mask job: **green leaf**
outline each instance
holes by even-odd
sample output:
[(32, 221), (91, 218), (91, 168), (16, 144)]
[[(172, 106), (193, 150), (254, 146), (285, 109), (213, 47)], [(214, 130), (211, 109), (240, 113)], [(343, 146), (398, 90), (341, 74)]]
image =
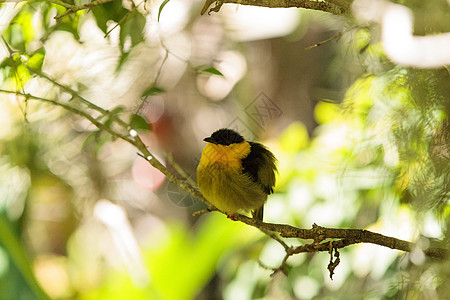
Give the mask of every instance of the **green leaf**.
[(117, 23), (126, 15), (129, 11), (122, 6), (122, 1), (119, 1), (115, 1), (109, 2), (99, 6), (93, 7), (91, 10), (96, 20), (98, 26), (105, 34), (107, 31), (107, 23), (110, 19)]
[(45, 55), (45, 49), (42, 47), (41, 47), (33, 53), (27, 62), (27, 66), (35, 70), (41, 71), (42, 66), (44, 61)]
[(106, 34), (107, 30), (107, 22), (109, 19), (106, 11), (102, 4), (101, 6), (93, 7), (91, 10), (93, 14), (96, 21), (98, 27)]
[[(129, 55), (131, 48), (142, 42), (144, 40), (143, 36), (143, 32), (145, 25), (146, 21), (145, 17), (141, 14), (137, 12), (133, 12), (127, 16), (127, 18), (120, 26), (120, 33), (119, 38), (121, 55), (119, 58), (118, 64), (115, 72), (119, 72), (126, 61)], [(126, 42), (129, 38), (131, 42), (131, 47), (128, 47)]]
[(31, 75), (29, 70), (28, 69), (24, 64), (21, 64), (17, 66), (16, 71), (17, 76), (15, 78), (17, 88), (21, 88), (28, 80), (32, 78), (32, 75)]
[(141, 97), (153, 96), (161, 93), (165, 93), (167, 91), (164, 89), (156, 86), (152, 86), (148, 88), (142, 93)]
[[(92, 150), (95, 155), (99, 155), (98, 154), (101, 149), (106, 143), (111, 141), (115, 139), (109, 134), (101, 130), (97, 130), (92, 132), (88, 135), (84, 141), (82, 146), (83, 150), (87, 150), (88, 149)], [(112, 125), (110, 124), (104, 124), (109, 127)], [(105, 121), (108, 122), (109, 120)]]
[[(80, 38), (77, 27), (78, 22), (71, 23), (70, 21), (65, 21), (63, 22), (58, 22), (55, 26), (55, 30), (65, 31), (71, 33), (76, 40), (80, 42)], [(62, 19), (66, 20), (66, 17), (62, 18)]]
[(206, 67), (204, 68), (199, 68), (198, 71), (202, 73), (207, 73), (220, 76), (224, 77), (223, 73), (220, 72), (220, 71), (213, 67)]
[(96, 142), (94, 146), (94, 152), (96, 156), (98, 155), (101, 149), (105, 144), (114, 140), (113, 138), (110, 134), (106, 134), (103, 132), (99, 132), (96, 137)]
[[(152, 278), (152, 284), (165, 300), (194, 299), (215, 274), (218, 263), (231, 253), (235, 253), (241, 249), (248, 249), (258, 237), (257, 232), (247, 226), (234, 222), (229, 222), (222, 216), (218, 214), (206, 216), (197, 222), (195, 230), (189, 231), (179, 225), (169, 224), (167, 239), (157, 247), (145, 250), (143, 254)], [(178, 272), (172, 272), (175, 268)]]
[(92, 131), (94, 132), (90, 132), (85, 139), (82, 145), (82, 148), (83, 150), (90, 146), (96, 139), (96, 137), (98, 133), (98, 131)]
[(108, 118), (104, 123), (105, 126), (111, 129), (112, 129), (113, 123), (114, 125), (114, 120), (112, 118)]
[(1, 76), (3, 76), (4, 80), (10, 80), (14, 78), (14, 74), (15, 66), (13, 59), (9, 57), (7, 57), (0, 63)]
[(110, 111), (111, 116), (112, 115), (116, 115), (119, 114), (125, 110), (125, 107), (120, 105), (118, 106), (117, 106)]
[(160, 5), (158, 13), (158, 17), (157, 19), (159, 23), (161, 13), (163, 8), (164, 8), (164, 6), (171, 0), (164, 0), (162, 4)]
[(138, 131), (150, 131), (150, 126), (144, 117), (141, 116), (137, 114), (132, 114), (131, 116), (130, 123), (130, 127), (135, 130)]
[(118, 72), (119, 72), (126, 61), (129, 55), (129, 52), (125, 52), (121, 51), (121, 55), (120, 55), (118, 63), (115, 71)]
[(24, 45), (26, 46), (34, 39), (35, 35), (35, 31), (34, 27), (32, 23), (33, 17), (33, 13), (25, 9), (20, 12), (16, 17), (13, 22), (13, 24), (20, 25), (21, 39), (23, 39)]
[(18, 24), (10, 24), (5, 31), (3, 35), (8, 44), (15, 49), (20, 50), (18, 51), (24, 52), (26, 51), (25, 42), (20, 25)]
[(330, 122), (334, 120), (338, 117), (339, 113), (339, 107), (337, 104), (329, 102), (322, 101), (318, 102), (314, 110), (314, 117), (316, 121), (320, 124), (322, 124)]
[(307, 129), (305, 125), (301, 122), (292, 122), (283, 132), (280, 136), (280, 145), (283, 150), (289, 153), (296, 153), (307, 147), (309, 143), (309, 137)]
[(128, 15), (126, 20), (120, 25), (120, 44), (123, 52), (129, 52), (129, 49), (124, 49), (126, 39), (130, 36), (131, 42), (131, 47), (135, 46), (144, 40), (143, 37), (143, 31), (145, 26), (146, 20), (144, 16), (137, 12)]
[(144, 41), (143, 33), (146, 22), (146, 18), (141, 14), (137, 12), (136, 11), (133, 18), (128, 21), (132, 29), (129, 34), (130, 34), (132, 42), (132, 46), (134, 46)]
[(13, 229), (9, 221), (4, 214), (0, 214), (0, 243), (4, 248), (17, 268), (20, 272), (27, 283), (38, 299), (46, 300), (50, 298), (42, 289), (35, 276), (31, 267), (32, 265), (27, 255), (24, 250), (24, 248), (20, 241), (15, 234)]
[(71, 33), (74, 39), (80, 42), (80, 36), (78, 31), (80, 18), (77, 14), (72, 14), (59, 19), (58, 19), (55, 25), (51, 30), (56, 30), (65, 31)]

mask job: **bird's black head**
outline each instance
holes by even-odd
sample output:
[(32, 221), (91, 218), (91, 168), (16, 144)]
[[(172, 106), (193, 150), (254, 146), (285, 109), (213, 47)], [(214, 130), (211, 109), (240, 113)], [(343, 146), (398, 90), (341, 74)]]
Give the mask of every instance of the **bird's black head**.
[(214, 144), (225, 145), (230, 145), (236, 143), (240, 143), (244, 141), (244, 138), (238, 133), (230, 129), (223, 128), (225, 129), (220, 129), (214, 132), (211, 136), (204, 139), (204, 141), (209, 142)]

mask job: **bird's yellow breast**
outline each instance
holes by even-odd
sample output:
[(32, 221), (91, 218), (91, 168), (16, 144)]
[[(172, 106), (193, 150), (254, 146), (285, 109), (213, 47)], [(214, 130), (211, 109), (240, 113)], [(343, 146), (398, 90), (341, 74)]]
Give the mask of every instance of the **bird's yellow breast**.
[(248, 156), (250, 152), (250, 144), (245, 141), (241, 143), (236, 143), (229, 145), (219, 145), (211, 143), (207, 143), (203, 150), (200, 162), (199, 167), (204, 167), (208, 165), (218, 164), (217, 165), (227, 166), (227, 168), (240, 170), (242, 167), (242, 159)]
[(241, 210), (248, 210), (257, 209), (261, 207), (267, 199), (267, 195), (263, 190), (260, 185), (254, 182), (248, 175), (243, 173), (242, 159), (249, 155), (251, 146), (248, 142), (244, 141), (245, 142), (232, 144), (227, 146), (208, 143), (203, 150), (202, 155), (197, 171), (197, 182), (200, 189), (203, 194), (208, 201), (220, 210), (228, 214), (232, 215)]

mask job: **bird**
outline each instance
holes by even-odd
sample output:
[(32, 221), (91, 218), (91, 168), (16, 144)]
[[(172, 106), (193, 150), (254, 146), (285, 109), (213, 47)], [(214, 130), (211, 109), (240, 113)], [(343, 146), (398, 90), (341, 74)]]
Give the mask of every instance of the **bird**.
[(238, 132), (227, 128), (222, 128), (212, 133), (210, 137), (204, 138), (205, 144), (197, 169), (197, 184), (204, 197), (219, 210), (227, 214), (229, 218), (234, 219), (235, 214), (252, 212), (253, 218), (263, 221), (263, 206), (267, 199), (268, 195), (273, 193), (275, 185), (277, 169), (276, 165), (277, 161), (273, 153), (260, 143), (245, 140)]

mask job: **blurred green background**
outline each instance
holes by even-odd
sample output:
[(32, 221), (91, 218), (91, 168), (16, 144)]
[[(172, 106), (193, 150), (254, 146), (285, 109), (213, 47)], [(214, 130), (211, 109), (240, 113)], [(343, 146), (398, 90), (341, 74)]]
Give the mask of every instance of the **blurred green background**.
[[(224, 5), (218, 14), (198, 16), (203, 3), (183, 0), (144, 2), (116, 1), (56, 18), (67, 10), (51, 0), (1, 4), (0, 185), (0, 299), (227, 299), (446, 299), (450, 297), (450, 263), (424, 257), (422, 250), (432, 247), (448, 248), (450, 213), (450, 81), (449, 68), (422, 69), (400, 65), (388, 58), (383, 49), (379, 24), (362, 21), (353, 15), (337, 17), (322, 12), (294, 9), (274, 9)], [(276, 192), (270, 196), (265, 209), (265, 221), (309, 228), (314, 224), (340, 228), (362, 228), (418, 243), (410, 254), (370, 244), (354, 245), (341, 250), (341, 260), (332, 281), (326, 268), (330, 256), (326, 253), (299, 254), (288, 259), (289, 273), (270, 276), (284, 258), (284, 248), (259, 231), (215, 212), (192, 218), (192, 213), (206, 206), (173, 184), (136, 154), (138, 150), (92, 125), (88, 120), (36, 97), (64, 102), (115, 129), (115, 118), (138, 123), (139, 134), (148, 147), (172, 172), (195, 184), (195, 172), (205, 137), (218, 128), (229, 127), (240, 131), (247, 139), (261, 141), (273, 151), (280, 162)], [(401, 1), (415, 13), (414, 33), (424, 35), (450, 31), (449, 4), (444, 0), (428, 6), (416, 0)], [(94, 104), (111, 112), (108, 118), (87, 106), (67, 88)], [(312, 242), (292, 239), (286, 242), (295, 245)], [(142, 115), (149, 125), (143, 124), (134, 114)], [(327, 43), (309, 47), (333, 37)]]

